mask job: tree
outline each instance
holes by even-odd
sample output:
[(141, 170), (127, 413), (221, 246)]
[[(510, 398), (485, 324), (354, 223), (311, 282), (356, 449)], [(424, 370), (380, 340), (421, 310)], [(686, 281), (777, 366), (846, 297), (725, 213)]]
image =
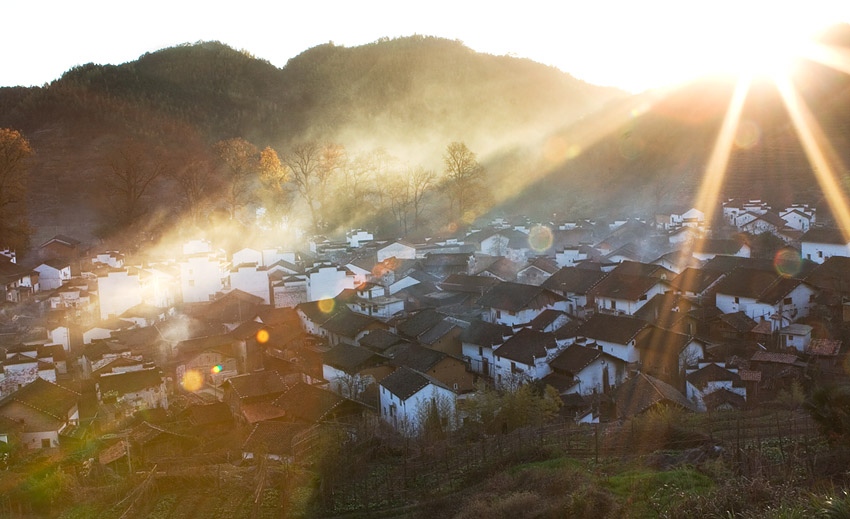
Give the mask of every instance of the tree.
[(193, 225), (198, 225), (207, 203), (209, 195), (215, 191), (218, 179), (215, 174), (215, 167), (212, 159), (205, 150), (199, 147), (186, 146), (182, 148), (167, 170), (166, 175), (175, 182), (178, 193)]
[(425, 198), (432, 188), (435, 178), (434, 172), (420, 167), (415, 168), (408, 168), (396, 175), (389, 183), (387, 190), (387, 195), (390, 201), (390, 208), (399, 226), (405, 235), (409, 232), (409, 221), (412, 216), (412, 228), (417, 229), (425, 208)]
[(267, 147), (260, 152), (259, 165), (260, 197), (267, 216), (273, 227), (278, 227), (289, 211), (290, 203), (290, 192), (285, 188), (291, 177), (290, 170), (282, 164), (276, 150)]
[(12, 249), (22, 251), (28, 248), (30, 231), (28, 223), (26, 205), (27, 186), (29, 167), (29, 159), (33, 155), (33, 151), (27, 139), (19, 132), (15, 130), (0, 128), (0, 247), (8, 247)]
[(234, 138), (221, 141), (213, 145), (219, 162), (225, 171), (225, 191), (224, 196), (231, 220), (236, 219), (238, 211), (246, 204), (251, 193), (253, 182), (259, 167), (259, 151), (254, 145), (242, 138)]
[(108, 159), (108, 167), (105, 181), (111, 201), (110, 210), (114, 213), (116, 226), (122, 228), (137, 223), (142, 216), (146, 214), (148, 209), (145, 198), (151, 185), (165, 172), (165, 165), (160, 160), (153, 158), (152, 154), (140, 141), (127, 139), (118, 144)]
[(318, 171), (322, 148), (315, 142), (309, 141), (294, 145), (289, 152), (285, 154), (282, 161), (289, 169), (291, 173), (291, 179), (301, 197), (307, 205), (311, 215), (311, 221), (314, 232), (319, 233), (320, 221), (318, 211), (319, 198), (318, 187)]
[(409, 172), (410, 197), (413, 208), (413, 228), (418, 229), (420, 221), (424, 213), (426, 206), (426, 197), (434, 186), (436, 179), (435, 171), (426, 169), (420, 166)]
[(483, 184), (485, 170), (478, 162), (475, 154), (469, 150), (465, 144), (460, 142), (453, 142), (447, 146), (446, 152), (443, 157), (445, 166), (446, 182), (446, 187), (450, 201), (450, 212), (455, 219), (469, 219), (469, 213), (483, 204), (486, 199), (486, 190)]

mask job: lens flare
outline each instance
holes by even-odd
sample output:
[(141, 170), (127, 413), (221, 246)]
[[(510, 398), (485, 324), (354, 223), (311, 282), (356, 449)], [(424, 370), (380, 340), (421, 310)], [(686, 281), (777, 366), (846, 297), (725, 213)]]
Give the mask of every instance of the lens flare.
[(257, 342), (261, 344), (265, 344), (269, 340), (270, 336), (269, 332), (264, 329), (262, 329), (257, 332), (256, 337)]
[(335, 299), (323, 299), (319, 300), (317, 304), (320, 311), (326, 314), (332, 312), (335, 306)]
[(773, 263), (774, 267), (778, 274), (784, 277), (792, 277), (800, 273), (802, 266), (802, 258), (796, 250), (791, 248), (782, 248), (776, 254)]
[(216, 365), (211, 368), (211, 373), (216, 374), (221, 372), (223, 368), (222, 367), (221, 365)]
[(182, 387), (186, 390), (191, 392), (195, 392), (199, 390), (203, 385), (203, 375), (196, 370), (189, 370), (183, 375), (181, 382)]
[(529, 245), (535, 252), (542, 253), (549, 249), (553, 243), (553, 236), (552, 232), (547, 226), (537, 225), (530, 229), (528, 239)]

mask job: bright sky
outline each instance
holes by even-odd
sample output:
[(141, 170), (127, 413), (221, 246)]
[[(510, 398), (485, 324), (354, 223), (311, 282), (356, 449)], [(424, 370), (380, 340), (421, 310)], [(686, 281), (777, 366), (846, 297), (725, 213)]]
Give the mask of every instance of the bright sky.
[(474, 50), (496, 54), (514, 54), (548, 64), (592, 83), (615, 86), (635, 92), (680, 81), (705, 72), (728, 69), (731, 63), (759, 61), (765, 41), (772, 47), (787, 45), (796, 35), (834, 21), (850, 21), (850, 0), (702, 0), (664, 0), (628, 1), (574, 0), (506, 2), (473, 2), (436, 0), (429, 2), (373, 1), (312, 1), (203, 0), (152, 0), (140, 2), (44, 0), (37, 2), (16, 1), (5, 4), (0, 59), (0, 86), (39, 85), (57, 78), (70, 67), (90, 62), (119, 64), (164, 47), (201, 40), (219, 40), (235, 48), (243, 49), (281, 68), (292, 57), (313, 46), (330, 41), (350, 47), (380, 38), (424, 34), (462, 40)]

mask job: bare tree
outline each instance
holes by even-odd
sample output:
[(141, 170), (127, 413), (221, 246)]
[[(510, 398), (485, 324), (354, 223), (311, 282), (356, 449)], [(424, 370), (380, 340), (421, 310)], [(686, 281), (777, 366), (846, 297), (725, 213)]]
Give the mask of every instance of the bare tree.
[(111, 209), (115, 214), (117, 226), (124, 227), (135, 223), (148, 211), (144, 198), (150, 187), (166, 170), (164, 163), (157, 159), (153, 158), (151, 153), (139, 141), (127, 139), (118, 145), (108, 159), (108, 168), (105, 181), (112, 204)]
[(426, 169), (420, 166), (408, 172), (408, 181), (410, 188), (410, 196), (413, 209), (413, 228), (418, 229), (420, 221), (426, 208), (426, 197), (435, 185), (436, 175), (434, 171)]
[(167, 176), (173, 180), (177, 186), (177, 190), (187, 211), (193, 225), (197, 225), (205, 209), (209, 194), (213, 192), (217, 180), (213, 163), (208, 156), (201, 154), (196, 154), (185, 157), (168, 169)]
[(314, 232), (319, 233), (319, 215), (317, 210), (318, 200), (317, 179), (321, 153), (321, 147), (314, 141), (297, 144), (283, 157), (282, 161), (289, 169), (291, 173), (291, 180), (295, 186), (297, 191), (308, 207), (311, 215), (311, 221)]
[(246, 203), (251, 193), (251, 188), (259, 167), (259, 150), (251, 143), (241, 138), (234, 138), (218, 142), (213, 146), (219, 161), (226, 173), (225, 181), (226, 185), (224, 196), (231, 220), (236, 219), (237, 213)]
[(445, 166), (447, 189), (451, 205), (450, 210), (453, 216), (460, 220), (467, 216), (467, 212), (476, 208), (486, 199), (486, 192), (483, 182), (485, 170), (478, 162), (475, 154), (469, 150), (465, 144), (460, 142), (453, 142), (447, 146), (446, 152), (443, 157)]

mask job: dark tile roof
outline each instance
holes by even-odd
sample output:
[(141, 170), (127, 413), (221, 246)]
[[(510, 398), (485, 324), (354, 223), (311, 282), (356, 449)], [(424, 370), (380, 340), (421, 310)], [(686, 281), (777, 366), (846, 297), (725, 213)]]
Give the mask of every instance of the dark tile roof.
[(399, 334), (403, 337), (414, 339), (436, 326), (445, 319), (444, 315), (432, 309), (427, 309), (415, 313), (399, 324), (396, 328)]
[(803, 234), (800, 240), (802, 242), (833, 244), (845, 245), (849, 243), (844, 236), (844, 232), (840, 229), (835, 228), (817, 227), (813, 227)]
[(571, 267), (564, 267), (556, 272), (541, 284), (541, 287), (557, 292), (566, 293), (585, 294), (589, 291), (609, 274), (600, 270), (593, 270), (585, 268)]
[(371, 350), (378, 353), (383, 353), (396, 346), (405, 344), (409, 344), (409, 341), (387, 330), (381, 329), (377, 329), (371, 331), (359, 340), (360, 346)]
[(773, 352), (765, 351), (761, 350), (756, 352), (751, 358), (752, 362), (774, 363), (785, 364), (792, 364), (796, 363), (798, 359), (796, 355), (792, 354)]
[(509, 282), (502, 282), (488, 290), (479, 300), (479, 304), (484, 307), (517, 312), (527, 308), (534, 309), (539, 309), (559, 301), (563, 301), (562, 297), (541, 287)]
[(823, 356), (837, 356), (840, 351), (842, 343), (842, 340), (818, 339), (812, 339), (806, 350), (806, 352), (812, 355)]
[(567, 315), (566, 313), (558, 310), (551, 309), (547, 309), (542, 312), (529, 323), (529, 327), (536, 330), (542, 331), (547, 327), (551, 325), (559, 318)]
[(736, 268), (716, 285), (716, 293), (721, 294), (755, 299), (760, 302), (772, 305), (780, 301), (789, 293), (801, 284), (801, 280), (784, 277), (774, 272), (768, 272), (746, 268)]
[(645, 350), (642, 356), (649, 354), (651, 356), (658, 355), (674, 357), (678, 356), (693, 339), (691, 336), (671, 331), (655, 326), (650, 326), (649, 329), (640, 334), (635, 344), (638, 349)]
[(578, 332), (584, 322), (576, 320), (573, 321), (569, 321), (565, 324), (553, 332), (553, 334), (557, 340), (563, 340), (573, 338), (577, 336)]
[(727, 381), (736, 382), (740, 381), (740, 377), (736, 374), (722, 367), (715, 363), (711, 363), (701, 368), (686, 375), (687, 381), (696, 387), (702, 389), (710, 382), (719, 381)]
[(504, 281), (514, 281), (520, 269), (520, 265), (503, 257), (500, 257), (478, 272), (480, 274), (486, 272), (491, 274), (497, 278)]
[(724, 275), (723, 272), (691, 268), (687, 268), (669, 282), (673, 289), (683, 292), (689, 292), (697, 294), (701, 294)]
[(576, 344), (572, 344), (549, 362), (551, 368), (560, 372), (575, 376), (594, 361), (602, 356), (602, 352), (594, 348), (587, 347)]
[(657, 284), (662, 282), (657, 277), (621, 274), (617, 274), (613, 272), (599, 283), (594, 290), (597, 296), (634, 301), (636, 301), (650, 290)]
[(246, 439), (242, 447), (242, 451), (251, 453), (257, 455), (262, 454), (275, 455), (283, 457), (292, 455), (292, 446), (293, 440), (298, 434), (304, 430), (306, 426), (303, 424), (273, 421), (262, 421), (255, 424), (251, 432)]
[(390, 363), (394, 366), (402, 366), (410, 368), (420, 372), (425, 373), (449, 356), (445, 353), (413, 344), (405, 346), (401, 347), (395, 352)]
[(705, 253), (723, 255), (735, 255), (740, 251), (744, 244), (743, 242), (733, 239), (702, 239), (695, 242), (694, 253)]
[(213, 402), (215, 403), (191, 405), (184, 410), (184, 414), (192, 425), (199, 426), (204, 426), (232, 422), (233, 418), (229, 406), (223, 402)]
[(662, 266), (650, 263), (645, 263), (633, 261), (623, 261), (616, 266), (611, 272), (612, 274), (634, 276), (649, 276), (661, 279), (671, 280), (676, 274), (668, 269)]
[(279, 394), (286, 390), (287, 387), (284, 380), (277, 371), (260, 371), (252, 373), (234, 376), (227, 379), (225, 383), (229, 385), (237, 397), (241, 399)]
[(835, 256), (826, 259), (823, 264), (817, 266), (809, 273), (805, 276), (805, 280), (809, 283), (821, 289), (832, 291), (841, 294), (850, 294), (850, 257)]
[(429, 330), (419, 335), (418, 339), (420, 343), (427, 345), (432, 345), (444, 337), (448, 335), (454, 330), (458, 328), (458, 325), (447, 319), (445, 319)]
[(495, 350), (494, 354), (501, 357), (528, 365), (533, 365), (535, 360), (541, 358), (545, 358), (548, 352), (556, 347), (556, 341), (553, 333), (546, 333), (524, 328), (518, 332)]
[(506, 340), (506, 338), (513, 334), (512, 328), (508, 326), (496, 323), (491, 323), (480, 320), (475, 320), (463, 331), (460, 337), (462, 342), (485, 347), (490, 347), (501, 344)]
[(474, 276), (463, 274), (452, 274), (439, 284), (441, 290), (467, 293), (482, 294), (491, 287), (499, 283), (499, 280), (488, 276)]
[(334, 414), (352, 410), (362, 409), (362, 405), (341, 396), (328, 390), (301, 382), (298, 382), (281, 394), (273, 403), (284, 410), (286, 418), (311, 423), (319, 423)]
[(645, 321), (631, 317), (603, 314), (595, 314), (578, 329), (578, 335), (593, 339), (625, 345), (635, 338), (640, 331), (650, 325)]
[(120, 395), (136, 392), (146, 389), (159, 386), (165, 381), (161, 370), (157, 368), (151, 368), (111, 374), (104, 374), (99, 377), (96, 382), (102, 394), (114, 391)]
[(716, 409), (724, 405), (728, 405), (734, 408), (739, 409), (743, 408), (746, 403), (746, 399), (741, 395), (724, 388), (720, 388), (708, 394), (703, 396), (703, 402), (708, 409)]
[(345, 309), (338, 313), (321, 325), (327, 331), (342, 337), (353, 338), (358, 334), (379, 321), (367, 316)]
[(77, 405), (81, 397), (80, 393), (37, 377), (35, 380), (0, 400), (0, 414), (2, 414), (4, 405), (10, 402), (17, 402), (43, 413), (55, 419), (64, 421), (72, 408)]
[(640, 414), (657, 404), (662, 403), (671, 404), (692, 411), (697, 411), (696, 407), (680, 392), (668, 384), (644, 373), (637, 373), (619, 387), (615, 398), (618, 418), (626, 418)]
[(579, 383), (573, 377), (554, 372), (552, 372), (542, 378), (540, 383), (546, 386), (550, 386), (557, 390), (559, 393), (563, 393)]
[(742, 311), (720, 315), (716, 318), (728, 325), (740, 333), (744, 333), (752, 331), (758, 323), (748, 316)]
[(355, 373), (368, 366), (374, 365), (377, 361), (378, 357), (374, 352), (368, 349), (343, 343), (340, 343), (335, 346), (323, 354), (323, 363), (348, 373)]
[(430, 384), (445, 388), (446, 386), (429, 376), (404, 366), (397, 369), (393, 372), (385, 377), (380, 381), (380, 385), (384, 387), (401, 400), (406, 400)]

